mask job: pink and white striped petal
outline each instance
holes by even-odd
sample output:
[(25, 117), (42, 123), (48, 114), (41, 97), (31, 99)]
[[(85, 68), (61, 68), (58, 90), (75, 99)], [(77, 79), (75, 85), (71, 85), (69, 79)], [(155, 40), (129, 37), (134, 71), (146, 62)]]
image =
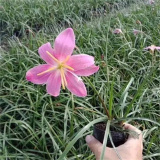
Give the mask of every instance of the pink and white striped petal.
[(81, 78), (77, 76), (71, 72), (67, 71), (65, 75), (66, 75), (67, 85), (68, 90), (74, 94), (75, 95), (79, 97), (83, 97), (87, 96), (87, 91), (85, 86)]
[(41, 58), (47, 63), (49, 64), (53, 64), (51, 65), (55, 64), (55, 62), (47, 53), (47, 51), (52, 55), (54, 56), (54, 52), (53, 48), (52, 48), (50, 43), (49, 42), (47, 43), (42, 45), (38, 50), (39, 53)]
[(59, 96), (60, 92), (61, 84), (61, 79), (60, 72), (58, 71), (53, 71), (53, 72), (50, 76), (47, 81), (46, 90), (47, 88), (47, 93), (55, 97)]
[(45, 73), (41, 75), (36, 75), (43, 72), (51, 68), (53, 66), (48, 64), (42, 64), (44, 65), (39, 65), (34, 67), (27, 71), (26, 75), (26, 79), (31, 82), (35, 84), (45, 84), (51, 73), (52, 72)]
[(75, 36), (72, 28), (67, 28), (67, 29), (63, 31), (59, 34), (55, 40), (54, 47), (55, 53), (55, 57), (59, 60), (64, 61), (62, 60), (66, 59), (66, 57), (71, 55), (75, 47)]
[(74, 71), (75, 74), (79, 76), (89, 76), (95, 73), (99, 70), (99, 66), (97, 66), (93, 65), (89, 67), (81, 70)]
[(84, 69), (89, 67), (90, 66), (94, 64), (94, 57), (89, 55), (83, 54), (78, 54), (80, 55), (75, 55), (71, 56), (67, 63), (66, 64), (74, 69), (75, 71)]

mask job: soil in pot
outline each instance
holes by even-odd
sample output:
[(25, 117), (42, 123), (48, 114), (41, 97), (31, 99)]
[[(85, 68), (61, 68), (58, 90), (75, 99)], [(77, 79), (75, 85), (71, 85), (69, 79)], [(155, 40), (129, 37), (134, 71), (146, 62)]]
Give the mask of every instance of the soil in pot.
[[(114, 143), (115, 147), (119, 147), (118, 146), (123, 144), (127, 141), (129, 134), (122, 131), (113, 126), (110, 126), (110, 131), (113, 143)], [(102, 143), (103, 143), (104, 135), (105, 135), (106, 123), (100, 122), (102, 123), (98, 123), (94, 125), (93, 135), (96, 139)], [(105, 146), (109, 147), (113, 147), (111, 142), (108, 136), (107, 145)]]

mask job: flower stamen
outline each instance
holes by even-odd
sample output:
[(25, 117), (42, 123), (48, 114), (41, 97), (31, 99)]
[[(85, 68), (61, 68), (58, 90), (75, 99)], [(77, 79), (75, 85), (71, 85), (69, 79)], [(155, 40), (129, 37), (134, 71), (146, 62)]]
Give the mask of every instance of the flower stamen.
[(47, 54), (55, 61), (59, 64), (62, 63), (54, 57), (50, 52), (46, 51)]
[(64, 72), (64, 70), (62, 70), (62, 74), (64, 79), (64, 83), (66, 87), (67, 86), (67, 82), (66, 79)]
[(55, 58), (50, 52), (46, 51), (46, 52), (54, 61), (58, 63), (58, 66), (56, 67), (54, 67), (43, 72), (36, 75), (41, 75), (48, 72), (53, 70), (57, 68), (58, 69), (60, 70), (61, 79), (62, 87), (64, 90), (66, 85), (67, 87), (67, 82), (64, 71), (64, 68), (68, 69), (72, 71), (73, 71), (75, 70), (71, 67), (65, 64), (68, 60), (69, 60), (70, 56), (67, 56), (65, 60), (62, 62)]
[(62, 68), (61, 67), (60, 72), (61, 76), (62, 88), (65, 89), (65, 84), (66, 86), (65, 81), (66, 81), (64, 73)]
[(57, 67), (53, 67), (49, 69), (37, 74), (37, 76), (40, 76), (51, 71), (55, 70), (56, 68)]
[(67, 58), (61, 63), (65, 63), (69, 60), (70, 56), (65, 57)]
[(63, 79), (62, 72), (60, 72), (61, 76), (62, 88), (65, 89), (65, 87)]
[(62, 64), (63, 67), (71, 70), (73, 71), (75, 70), (71, 67), (65, 64)]

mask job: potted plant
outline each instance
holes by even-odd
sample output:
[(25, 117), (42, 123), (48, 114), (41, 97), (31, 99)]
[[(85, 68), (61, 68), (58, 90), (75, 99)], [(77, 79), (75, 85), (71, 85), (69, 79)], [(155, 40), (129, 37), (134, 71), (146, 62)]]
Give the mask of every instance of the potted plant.
[[(97, 122), (99, 123), (94, 124), (93, 131), (93, 136), (102, 143), (103, 143), (105, 135), (105, 133), (107, 129), (107, 121), (109, 120), (110, 122), (109, 131), (108, 131), (110, 136), (108, 137), (111, 137), (107, 139), (106, 146), (109, 147), (116, 147), (125, 143), (127, 140), (130, 133), (127, 131), (123, 129), (124, 122), (125, 118), (123, 120), (123, 117), (117, 117), (115, 113), (114, 115), (112, 111), (113, 103), (112, 105), (113, 99), (113, 83), (111, 84), (110, 93), (110, 98), (109, 107), (107, 108), (103, 100), (100, 96), (98, 92), (95, 88), (94, 86), (88, 78), (86, 78), (90, 85), (97, 95), (102, 107), (103, 107), (104, 113), (106, 116), (106, 120), (102, 122)], [(132, 77), (128, 84), (126, 88), (122, 94), (122, 96), (125, 94), (133, 81), (133, 79)], [(133, 135), (136, 134), (135, 132)]]
[[(124, 121), (132, 106), (132, 101), (130, 105), (129, 105), (124, 117), (118, 117), (112, 113), (113, 87), (113, 83), (111, 84), (110, 91), (110, 96), (109, 107), (107, 108), (99, 94), (92, 83), (87, 77), (95, 73), (99, 70), (99, 66), (95, 66), (94, 57), (85, 54), (71, 55), (75, 48), (77, 48), (75, 44), (75, 36), (72, 28), (68, 28), (59, 34), (55, 40), (54, 45), (54, 49), (49, 42), (42, 45), (38, 50), (40, 57), (47, 63), (45, 64), (39, 65), (28, 70), (26, 74), (26, 79), (31, 82), (35, 84), (46, 84), (47, 93), (55, 97), (59, 96), (61, 87), (65, 90), (66, 88), (75, 95), (79, 97), (83, 97), (87, 96), (87, 91), (82, 79), (81, 80), (80, 76), (84, 76), (97, 95), (101, 103), (106, 116), (103, 120), (106, 119), (111, 124), (106, 127), (107, 121), (102, 122), (101, 123), (102, 119), (97, 120), (90, 124), (79, 132), (75, 138), (69, 143), (71, 143), (59, 158), (60, 159), (68, 152), (70, 148), (85, 131), (96, 122), (101, 122), (94, 125), (94, 131), (93, 135), (101, 142), (103, 142), (105, 131), (110, 128), (111, 132), (110, 141), (108, 138), (107, 146), (112, 147), (124, 144), (128, 137), (128, 132), (123, 130), (122, 126)], [(132, 77), (122, 95), (123, 97), (133, 81)]]

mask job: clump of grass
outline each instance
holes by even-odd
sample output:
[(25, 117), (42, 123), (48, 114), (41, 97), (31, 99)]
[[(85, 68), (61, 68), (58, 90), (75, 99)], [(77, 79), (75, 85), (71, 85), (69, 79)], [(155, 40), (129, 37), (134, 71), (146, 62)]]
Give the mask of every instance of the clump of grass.
[(134, 1), (121, 1), (113, 0), (115, 1), (106, 0), (108, 1), (100, 0), (96, 1), (88, 0), (89, 1), (82, 0), (80, 4), (78, 0), (63, 0), (59, 1), (49, 0), (41, 1), (43, 0), (25, 0), (27, 1), (15, 0), (11, 1), (1, 0), (0, 7), (0, 22), (2, 27), (0, 32), (2, 35), (9, 34), (10, 36), (14, 35), (19, 36), (25, 35), (25, 34), (33, 31), (37, 31), (43, 28), (43, 27), (50, 26), (58, 24), (62, 26), (71, 26), (71, 25), (83, 22), (92, 20), (92, 18), (97, 17), (99, 17), (108, 13), (112, 10), (115, 9), (119, 9), (134, 2)]

